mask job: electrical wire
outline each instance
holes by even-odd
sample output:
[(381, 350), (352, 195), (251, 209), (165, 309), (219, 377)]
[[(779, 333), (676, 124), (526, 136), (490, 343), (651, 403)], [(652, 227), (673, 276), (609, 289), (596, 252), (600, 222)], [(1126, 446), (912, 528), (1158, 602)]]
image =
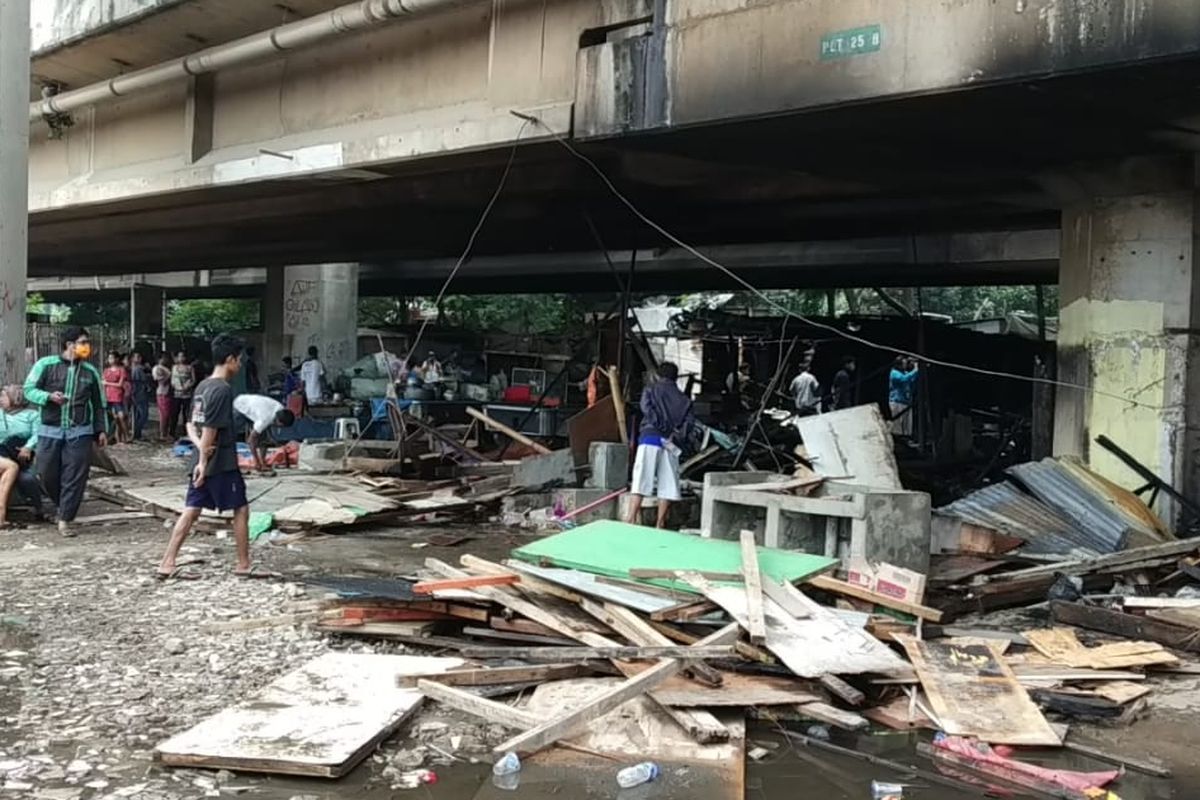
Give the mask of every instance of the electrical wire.
[[(434, 303), (436, 308), (440, 305), (459, 271), (471, 254), (478, 236), (491, 213), (505, 186), (513, 165), (522, 136), (531, 122), (539, 123), (535, 118), (521, 115), (522, 123), (513, 142), (507, 161), (498, 183), (468, 239), (463, 251), (436, 296)], [(409, 349), (404, 365), (411, 361), (429, 324), (430, 318), (425, 316)]]
[(642, 212), (628, 197), (621, 192), (598, 164), (538, 118), (518, 112), (511, 111), (517, 117), (540, 126), (575, 158), (587, 165), (615, 197), (635, 216), (666, 239), (708, 265), (717, 269), (785, 316), (794, 318), (810, 326), (829, 331), (840, 337), (872, 349), (909, 357), (925, 363), (987, 376), (1078, 390), (1127, 403), (1131, 406), (1163, 412), (1167, 407), (1144, 402), (1086, 385), (983, 368), (935, 358), (872, 341), (794, 312), (771, 298), (764, 292), (727, 267), (676, 236)]

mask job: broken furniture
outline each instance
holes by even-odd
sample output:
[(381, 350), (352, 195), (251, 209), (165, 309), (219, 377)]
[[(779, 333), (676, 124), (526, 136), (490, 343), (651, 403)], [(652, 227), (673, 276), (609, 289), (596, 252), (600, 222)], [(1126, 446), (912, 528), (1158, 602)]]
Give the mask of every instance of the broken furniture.
[(716, 473), (705, 474), (701, 528), (703, 536), (723, 538), (743, 529), (753, 530), (764, 546), (820, 554), (841, 559), (846, 566), (852, 558), (884, 562), (923, 573), (929, 572), (930, 498), (926, 493), (867, 487), (848, 482), (826, 480), (807, 496), (780, 493), (748, 486), (787, 480), (784, 476), (766, 472)]

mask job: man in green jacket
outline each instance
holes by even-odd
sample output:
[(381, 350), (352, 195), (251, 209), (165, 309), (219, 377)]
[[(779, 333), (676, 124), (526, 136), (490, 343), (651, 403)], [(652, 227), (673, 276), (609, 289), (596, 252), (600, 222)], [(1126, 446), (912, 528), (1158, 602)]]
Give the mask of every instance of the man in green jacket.
[(42, 410), (36, 453), (36, 469), (50, 498), (57, 506), (59, 532), (65, 536), (74, 536), (71, 525), (77, 514), (85, 492), (90, 468), (92, 442), (103, 448), (106, 444), (106, 409), (100, 372), (86, 360), (91, 354), (91, 346), (87, 330), (71, 326), (61, 336), (62, 354), (40, 359), (30, 371), (24, 386), (26, 398)]

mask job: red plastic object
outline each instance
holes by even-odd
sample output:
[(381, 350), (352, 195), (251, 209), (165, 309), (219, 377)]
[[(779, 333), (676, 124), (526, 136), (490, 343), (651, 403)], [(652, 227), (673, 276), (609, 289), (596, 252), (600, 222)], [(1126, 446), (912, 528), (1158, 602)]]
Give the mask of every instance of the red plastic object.
[(531, 387), (524, 385), (517, 385), (506, 388), (504, 392), (504, 401), (510, 403), (532, 403), (533, 399)]

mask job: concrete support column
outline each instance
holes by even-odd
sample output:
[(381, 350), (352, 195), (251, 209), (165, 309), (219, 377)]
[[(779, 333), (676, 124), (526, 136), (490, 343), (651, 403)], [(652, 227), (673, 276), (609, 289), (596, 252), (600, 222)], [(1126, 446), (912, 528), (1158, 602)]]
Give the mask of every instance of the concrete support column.
[(283, 332), (291, 354), (300, 360), (311, 345), (317, 347), (332, 381), (332, 374), (350, 366), (357, 358), (357, 331), (358, 265), (350, 263), (294, 266), (286, 267), (283, 276)]
[(165, 347), (164, 336), (166, 294), (164, 288), (149, 286), (132, 286), (130, 290), (131, 343), (149, 342), (155, 354)]
[[(1138, 488), (1144, 481), (1093, 441), (1103, 433), (1188, 497), (1198, 497), (1196, 428), (1200, 425), (1200, 384), (1198, 292), (1200, 281), (1195, 262), (1197, 200), (1194, 188), (1153, 193), (1095, 197), (1069, 205), (1063, 213), (1058, 352), (1058, 378), (1095, 388), (1090, 392), (1059, 387), (1056, 395), (1054, 453), (1079, 455), (1101, 474), (1129, 488)], [(1179, 511), (1164, 497), (1156, 510), (1169, 522), (1174, 522)], [(1185, 183), (1194, 186), (1191, 174)]]
[(28, 229), (28, 113), (30, 70), (30, 0), (0, 0), (0, 383), (23, 381), (27, 368), (25, 354)]
[(284, 334), (284, 292), (285, 270), (281, 268), (268, 268), (261, 298), (261, 316), (263, 328), (262, 350), (260, 354), (260, 364), (264, 377), (281, 369), (281, 359), (291, 353), (287, 338)]

